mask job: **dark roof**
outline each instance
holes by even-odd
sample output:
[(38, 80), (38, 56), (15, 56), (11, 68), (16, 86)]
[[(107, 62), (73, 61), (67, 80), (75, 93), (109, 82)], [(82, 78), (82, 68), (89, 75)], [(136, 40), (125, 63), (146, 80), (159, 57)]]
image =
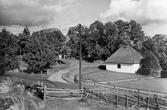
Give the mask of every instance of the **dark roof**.
[(123, 64), (139, 64), (141, 59), (143, 58), (139, 52), (138, 52), (130, 46), (126, 46), (119, 48), (116, 52), (111, 55), (105, 62), (106, 64), (108, 63)]

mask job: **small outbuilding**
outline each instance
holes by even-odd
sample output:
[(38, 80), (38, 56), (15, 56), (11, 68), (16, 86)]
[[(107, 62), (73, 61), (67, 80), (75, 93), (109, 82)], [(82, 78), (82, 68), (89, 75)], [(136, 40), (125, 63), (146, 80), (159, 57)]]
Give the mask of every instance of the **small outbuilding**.
[(140, 60), (143, 58), (142, 55), (130, 46), (124, 46), (120, 48), (108, 58), (105, 62), (106, 66), (106, 70), (119, 72), (128, 73), (135, 73), (140, 67)]

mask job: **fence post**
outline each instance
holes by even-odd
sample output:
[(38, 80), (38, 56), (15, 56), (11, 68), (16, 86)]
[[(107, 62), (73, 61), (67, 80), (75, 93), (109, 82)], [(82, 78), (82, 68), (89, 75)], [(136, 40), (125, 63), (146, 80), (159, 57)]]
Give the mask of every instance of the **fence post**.
[(91, 97), (90, 95), (91, 99), (91, 105), (93, 101), (92, 100), (92, 90), (90, 90), (90, 93)]
[(118, 104), (118, 91), (115, 86), (114, 84), (114, 86), (116, 92), (115, 99), (116, 103), (115, 101), (116, 108)]
[(100, 101), (100, 93), (98, 92), (97, 91), (98, 101)]
[(47, 86), (44, 86), (44, 108), (46, 104), (46, 98)]
[(129, 107), (128, 106), (128, 97), (129, 96), (125, 95), (125, 108)]
[(149, 108), (149, 98), (147, 98), (147, 108)]
[(157, 108), (159, 110), (159, 104), (158, 97), (158, 93), (156, 96)]
[(140, 90), (138, 88), (138, 100), (137, 98), (138, 102), (138, 110), (140, 106)]
[(116, 92), (115, 99), (115, 105), (117, 108), (118, 102), (118, 94)]

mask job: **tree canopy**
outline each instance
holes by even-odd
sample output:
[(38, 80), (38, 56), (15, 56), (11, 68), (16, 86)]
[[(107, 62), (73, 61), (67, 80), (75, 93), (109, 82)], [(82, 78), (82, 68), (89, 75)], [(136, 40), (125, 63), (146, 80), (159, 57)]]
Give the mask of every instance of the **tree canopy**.
[[(167, 56), (166, 58), (167, 50), (166, 46), (167, 41), (166, 41), (164, 36), (158, 34), (152, 37), (145, 36), (143, 29), (142, 31), (142, 26), (139, 24), (134, 20), (128, 21), (130, 22), (119, 20), (118, 20), (114, 22), (108, 22), (104, 24), (102, 22), (98, 21), (93, 22), (89, 27), (84, 28), (83, 33), (84, 31), (84, 35), (78, 34), (75, 32), (79, 29), (78, 25), (70, 28), (67, 35), (69, 38), (68, 45), (71, 50), (71, 53), (72, 57), (78, 58), (79, 54), (79, 39), (81, 36), (82, 40), (82, 55), (85, 60), (91, 59), (91, 61), (98, 60), (105, 60), (110, 56), (119, 48), (125, 45), (129, 45), (131, 46), (140, 52), (145, 58), (141, 63), (142, 67), (140, 70), (143, 69), (149, 69), (154, 71), (158, 71), (164, 68), (165, 69), (167, 59), (166, 61)], [(146, 72), (143, 72), (143, 70), (138, 73), (140, 73), (141, 72), (145, 74)], [(153, 72), (148, 72), (149, 70), (146, 71), (151, 74)]]
[(51, 30), (53, 31), (47, 30), (43, 30), (35, 32), (31, 36), (26, 43), (25, 47), (26, 51), (24, 55), (23, 54), (23, 59), (28, 65), (28, 70), (29, 70), (36, 73), (47, 71), (45, 70), (50, 67), (50, 65), (54, 64), (57, 60), (59, 54), (62, 47), (62, 44), (65, 40), (65, 36), (58, 30)]
[[(89, 27), (84, 28), (83, 33), (84, 31), (84, 35), (79, 35), (75, 33), (78, 29), (78, 25), (70, 28), (67, 35), (69, 38), (68, 45), (70, 46), (71, 50), (71, 55), (74, 57), (78, 57), (79, 53), (79, 37), (82, 37), (82, 54), (85, 59), (100, 60), (105, 60), (120, 47), (124, 45), (132, 45), (132, 43), (138, 45), (136, 44), (140, 41), (142, 42), (144, 39), (144, 33), (142, 30), (141, 26), (133, 20), (129, 22), (121, 21), (123, 20), (117, 20), (119, 21), (112, 22), (108, 22), (104, 24), (102, 22), (98, 21), (93, 22)], [(135, 38), (135, 43), (134, 41)]]
[(1, 33), (0, 31), (0, 75), (6, 74), (4, 73), (7, 71), (12, 70), (18, 67), (17, 56), (17, 43), (15, 39), (15, 36), (14, 35), (10, 33), (4, 28), (2, 31)]
[(97, 20), (88, 27), (83, 25), (77, 25), (69, 28), (66, 38), (59, 29), (54, 28), (44, 29), (36, 32), (30, 33), (28, 27), (25, 27), (22, 33), (17, 36), (15, 36), (4, 29), (0, 33), (0, 56), (2, 61), (0, 62), (1, 70), (8, 70), (14, 68), (13, 62), (18, 60), (14, 60), (17, 55), (22, 55), (24, 60), (28, 65), (28, 69), (34, 72), (40, 72), (45, 70), (51, 65), (57, 62), (57, 59), (60, 54), (64, 54), (69, 55), (72, 57), (79, 58), (79, 46), (81, 40), (82, 56), (83, 59), (89, 61), (101, 60), (105, 61), (109, 57), (118, 49), (123, 46), (127, 45), (131, 46), (137, 50), (142, 54), (144, 58), (141, 62), (141, 69), (137, 72), (147, 75), (147, 72), (151, 74), (151, 70), (157, 70), (157, 72), (161, 68), (163, 72), (160, 74), (164, 77), (167, 77), (167, 36), (161, 34), (157, 34), (151, 37), (145, 35), (141, 25), (134, 20), (128, 21), (119, 20), (112, 22), (106, 22), (105, 24)]

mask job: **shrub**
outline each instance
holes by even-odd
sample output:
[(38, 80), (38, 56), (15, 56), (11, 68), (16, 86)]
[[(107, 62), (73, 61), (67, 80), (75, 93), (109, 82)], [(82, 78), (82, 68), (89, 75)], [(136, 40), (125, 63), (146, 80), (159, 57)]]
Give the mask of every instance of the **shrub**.
[(161, 73), (161, 78), (167, 78), (167, 70), (162, 70)]
[(148, 56), (146, 57), (140, 61), (140, 67), (138, 71), (137, 70), (137, 74), (149, 76), (147, 75), (150, 75), (154, 77), (159, 77), (160, 76), (160, 72), (161, 68), (158, 60), (156, 56), (152, 54), (148, 54), (150, 55), (146, 55)]
[(102, 70), (106, 70), (106, 66), (105, 65), (101, 65), (97, 67)]
[(146, 75), (147, 76), (151, 74), (151, 69), (141, 68), (139, 68), (136, 73), (140, 75)]

